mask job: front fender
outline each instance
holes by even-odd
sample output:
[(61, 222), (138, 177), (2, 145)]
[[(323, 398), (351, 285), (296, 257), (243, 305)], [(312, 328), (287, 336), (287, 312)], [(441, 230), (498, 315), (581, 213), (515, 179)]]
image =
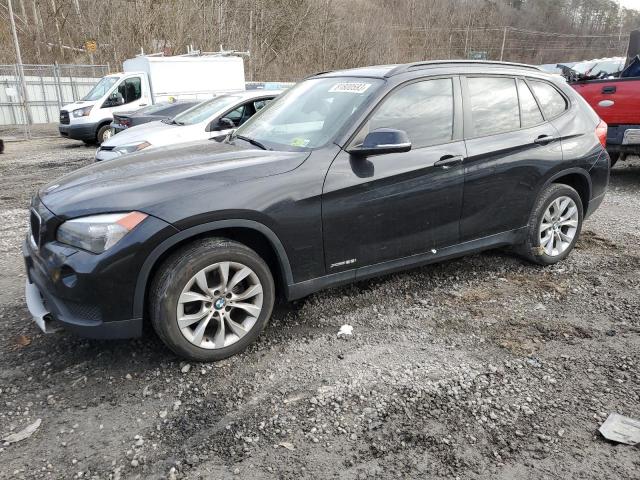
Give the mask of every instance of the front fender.
[(226, 219), (205, 223), (182, 230), (159, 244), (147, 257), (138, 275), (134, 296), (133, 317), (142, 317), (148, 284), (151, 272), (161, 257), (174, 246), (184, 241), (205, 233), (228, 228), (245, 228), (252, 229), (264, 235), (268, 239), (276, 253), (285, 279), (284, 287), (288, 295), (289, 285), (293, 284), (293, 276), (286, 250), (277, 235), (268, 227), (261, 223), (252, 220), (242, 219)]

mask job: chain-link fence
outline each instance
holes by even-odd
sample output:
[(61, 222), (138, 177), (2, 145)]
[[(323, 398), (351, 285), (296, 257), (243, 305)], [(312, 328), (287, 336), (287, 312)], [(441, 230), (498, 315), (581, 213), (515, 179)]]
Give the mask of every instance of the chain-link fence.
[(625, 56), (629, 41), (629, 33), (580, 35), (534, 31), (507, 26), (503, 27), (477, 27), (452, 29), (432, 28), (396, 28), (397, 52), (401, 52), (400, 62), (415, 60), (438, 59), (456, 59), (501, 60), (538, 65), (596, 59), (594, 58)]
[(67, 65), (63, 64), (45, 65), (26, 64), (22, 66), (26, 87), (26, 97), (22, 91), (19, 73), (19, 65), (0, 65), (0, 137), (7, 139), (19, 139), (56, 134), (55, 126), (58, 122), (59, 112), (62, 106), (80, 99), (85, 96), (101, 77), (109, 73), (109, 67), (105, 65)]

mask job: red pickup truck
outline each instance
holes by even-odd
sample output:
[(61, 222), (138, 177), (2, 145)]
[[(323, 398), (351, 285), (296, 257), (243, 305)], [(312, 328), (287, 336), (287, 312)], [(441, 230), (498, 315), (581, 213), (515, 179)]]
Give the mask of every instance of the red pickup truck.
[(607, 142), (607, 149), (610, 155), (612, 167), (619, 159), (623, 159), (628, 155), (640, 155), (640, 72), (640, 58), (637, 57), (627, 65), (618, 78), (612, 78), (568, 79), (571, 85), (592, 107), (597, 113), (608, 125)]

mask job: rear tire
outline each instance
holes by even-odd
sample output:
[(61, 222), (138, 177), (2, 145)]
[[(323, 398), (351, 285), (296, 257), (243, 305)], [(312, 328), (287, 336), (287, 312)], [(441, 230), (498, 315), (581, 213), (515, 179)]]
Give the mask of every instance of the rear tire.
[(620, 158), (620, 152), (611, 152), (609, 153), (610, 159), (610, 167), (613, 168)]
[(582, 201), (576, 190), (567, 185), (561, 184), (551, 184), (541, 192), (530, 215), (526, 241), (515, 250), (529, 261), (542, 265), (551, 265), (563, 260), (568, 256), (574, 247), (581, 231), (583, 219), (583, 208)]
[[(163, 342), (179, 356), (196, 361), (219, 361), (241, 352), (261, 334), (270, 319), (275, 297), (274, 281), (268, 266), (257, 253), (240, 243), (220, 238), (211, 238), (197, 241), (174, 253), (161, 265), (151, 284), (149, 299), (149, 311), (153, 327)], [(201, 319), (192, 321), (202, 314)]]

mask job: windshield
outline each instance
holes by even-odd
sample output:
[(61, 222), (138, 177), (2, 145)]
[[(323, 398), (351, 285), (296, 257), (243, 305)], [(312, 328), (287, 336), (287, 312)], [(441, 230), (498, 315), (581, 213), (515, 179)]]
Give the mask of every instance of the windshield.
[(238, 136), (245, 137), (277, 150), (306, 150), (321, 147), (334, 137), (335, 135), (379, 87), (384, 82), (380, 79), (335, 77), (310, 79), (299, 83), (249, 120), (236, 131)]
[(87, 101), (94, 101), (99, 99), (103, 97), (119, 79), (121, 77), (103, 77), (89, 92), (82, 100)]
[(243, 97), (226, 95), (214, 98), (201, 103), (177, 115), (173, 118), (173, 122), (182, 125), (192, 125), (206, 120), (216, 113), (231, 107), (234, 104), (240, 101)]

